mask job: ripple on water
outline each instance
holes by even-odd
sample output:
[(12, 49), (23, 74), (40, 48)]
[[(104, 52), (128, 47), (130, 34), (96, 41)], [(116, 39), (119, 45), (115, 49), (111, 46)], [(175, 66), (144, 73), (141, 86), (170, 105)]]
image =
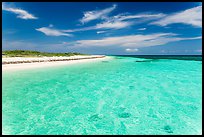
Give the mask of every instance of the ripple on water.
[(128, 118), (132, 115), (130, 113), (124, 112), (122, 113), (120, 113), (118, 114), (119, 118)]
[(108, 62), (102, 62), (90, 64), (89, 63), (81, 65), (56, 67), (55, 69), (46, 69), (15, 73), (4, 74), (2, 78), (2, 115), (4, 116), (2, 119), (3, 133), (18, 134), (76, 134), (155, 134), (198, 134), (197, 132), (202, 130), (202, 67), (200, 63), (193, 61), (164, 60), (156, 61), (151, 60), (136, 62), (136, 59), (124, 57), (120, 59), (114, 59)]
[(101, 120), (102, 118), (99, 114), (95, 114), (91, 116), (90, 115), (89, 120), (90, 122), (95, 121)]
[(171, 127), (172, 126), (167, 125), (165, 126), (164, 127), (164, 131), (168, 133), (173, 133), (173, 131)]

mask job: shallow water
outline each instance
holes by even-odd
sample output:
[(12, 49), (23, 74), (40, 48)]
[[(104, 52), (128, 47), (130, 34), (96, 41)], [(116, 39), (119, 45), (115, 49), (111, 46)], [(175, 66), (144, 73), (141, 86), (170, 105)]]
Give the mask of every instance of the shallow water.
[(87, 63), (75, 64), (67, 66), (62, 66), (12, 72), (3, 72), (2, 103), (3, 103), (2, 112), (2, 125), (3, 134), (82, 134), (154, 134), (202, 134), (202, 65), (202, 61), (189, 60), (140, 58), (116, 56), (108, 61), (100, 61), (92, 63)]

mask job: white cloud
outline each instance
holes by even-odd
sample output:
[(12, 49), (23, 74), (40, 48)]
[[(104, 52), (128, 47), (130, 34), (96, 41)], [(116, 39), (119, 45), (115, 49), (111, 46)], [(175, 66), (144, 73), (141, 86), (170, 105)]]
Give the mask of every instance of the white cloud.
[(131, 25), (132, 23), (132, 22), (118, 21), (111, 22), (107, 21), (109, 22), (104, 22), (96, 25), (96, 29), (118, 29), (125, 28)]
[(2, 10), (6, 9), (5, 8), (4, 4), (5, 5), (2, 1)]
[[(93, 11), (89, 11), (84, 13), (84, 17), (80, 20), (82, 23), (90, 22), (88, 21), (99, 19), (103, 19), (104, 21), (93, 26), (77, 29), (67, 30), (63, 30), (63, 32), (72, 32), (83, 31), (99, 29), (119, 29), (126, 28), (133, 25), (142, 23), (143, 22), (150, 20), (154, 20), (162, 17), (166, 15), (165, 14), (159, 13), (160, 14), (147, 13), (131, 15), (126, 13), (116, 15), (116, 16), (109, 17), (108, 14), (109, 13), (113, 11), (116, 7), (116, 5), (113, 5), (112, 7), (104, 9), (104, 10)], [(137, 21), (135, 20), (136, 18), (137, 20)], [(139, 18), (139, 22), (138, 20)]]
[(4, 40), (6, 39), (2, 40), (2, 49), (5, 50), (18, 50), (16, 49), (21, 50), (35, 50), (39, 48), (38, 44), (30, 42), (28, 42), (24, 40), (14, 40), (16, 41), (9, 40)]
[(161, 13), (157, 14), (147, 13), (143, 13), (143, 14), (129, 15), (121, 14), (114, 16), (113, 17), (114, 20), (122, 21), (132, 19), (137, 19), (146, 18), (153, 19), (160, 18), (165, 16), (166, 15)]
[(113, 5), (112, 7), (101, 10), (90, 11), (84, 12), (84, 16), (80, 21), (80, 22), (85, 23), (86, 23), (93, 20), (100, 19), (105, 19), (109, 13), (113, 11), (116, 7), (116, 5)]
[(62, 42), (62, 44), (68, 44), (68, 42)]
[(199, 52), (202, 53), (202, 49), (198, 50), (195, 50), (195, 52)]
[(132, 49), (128, 48), (124, 50), (127, 52), (137, 52), (139, 50), (135, 48), (136, 49)]
[(152, 14), (146, 13), (148, 14), (142, 14), (132, 15), (128, 15), (120, 14), (112, 17), (108, 17), (107, 16), (106, 21), (102, 22), (103, 23), (96, 24), (95, 28), (98, 29), (119, 29), (128, 27), (137, 23), (143, 23), (138, 21), (133, 20), (136, 19), (141, 19), (150, 20), (162, 17), (165, 15), (163, 14)]
[(203, 37), (199, 37), (185, 38), (177, 37), (176, 38), (177, 34), (171, 33), (155, 33), (157, 34), (141, 35), (131, 35), (115, 37), (107, 37), (102, 39), (88, 40), (80, 40), (76, 41), (74, 45), (77, 46), (82, 47), (101, 46), (103, 47), (108, 46), (120, 46), (128, 48), (138, 48), (154, 46), (163, 45), (168, 43), (177, 41), (186, 40), (200, 39)]
[(119, 29), (127, 27), (133, 24), (131, 23), (133, 22), (125, 22), (119, 21), (111, 22), (107, 21), (107, 22), (100, 23), (95, 25), (95, 26), (86, 27), (77, 29), (74, 29), (62, 30), (62, 32), (77, 32), (82, 31), (93, 30), (108, 29)]
[[(14, 40), (14, 41), (6, 39), (2, 39), (2, 49), (5, 50), (34, 50), (46, 52), (63, 52), (68, 50), (67, 47), (68, 43), (67, 42), (63, 43), (63, 42), (58, 43), (46, 42), (33, 41), (21, 40)], [(44, 46), (39, 46), (39, 45), (43, 45)]]
[(165, 17), (157, 21), (150, 23), (151, 24), (159, 25), (161, 26), (165, 26), (170, 24), (179, 23), (187, 24), (197, 27), (202, 27), (202, 6), (198, 6), (190, 9), (188, 9), (184, 11), (168, 15)]
[(95, 26), (92, 26), (88, 27), (81, 28), (75, 29), (60, 30), (63, 32), (73, 32), (84, 31), (91, 30), (95, 30), (97, 28)]
[(2, 33), (9, 34), (14, 34), (19, 31), (16, 29), (6, 29), (2, 31)]
[(17, 14), (17, 18), (26, 19), (24, 20), (31, 19), (38, 19), (38, 18), (24, 10), (17, 8), (7, 7), (3, 2), (2, 5), (2, 10), (8, 11), (13, 13)]
[(48, 36), (73, 36), (70, 34), (68, 34), (56, 29), (45, 27), (40, 28), (36, 29), (36, 30), (41, 32)]
[(99, 34), (107, 32), (108, 31), (98, 31), (95, 33)]
[(137, 30), (146, 30), (146, 28), (140, 28)]
[(94, 26), (87, 27), (76, 29), (62, 30), (62, 32), (74, 32), (83, 31), (92, 30), (109, 29), (119, 29), (126, 28), (135, 24), (143, 23), (140, 21), (135, 21), (132, 19), (145, 19), (145, 21), (154, 19), (159, 18), (164, 16), (164, 14), (153, 14), (147, 13), (149, 14), (144, 14), (130, 15), (126, 15), (122, 14), (124, 15), (119, 14), (119, 15), (111, 17), (107, 17), (102, 23), (99, 23)]
[(169, 51), (165, 50), (161, 50), (161, 53), (167, 53)]

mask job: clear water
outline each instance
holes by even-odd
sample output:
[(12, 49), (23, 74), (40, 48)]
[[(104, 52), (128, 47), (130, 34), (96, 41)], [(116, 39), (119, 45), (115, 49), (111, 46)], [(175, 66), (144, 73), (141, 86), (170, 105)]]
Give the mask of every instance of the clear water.
[(202, 61), (190, 60), (164, 59), (149, 59), (130, 57), (115, 57), (107, 62), (101, 61), (90, 63), (83, 63), (70, 66), (61, 66), (21, 71), (3, 72), (2, 113), (2, 118), (3, 134), (58, 134), (62, 135), (67, 134), (143, 134), (202, 134)]

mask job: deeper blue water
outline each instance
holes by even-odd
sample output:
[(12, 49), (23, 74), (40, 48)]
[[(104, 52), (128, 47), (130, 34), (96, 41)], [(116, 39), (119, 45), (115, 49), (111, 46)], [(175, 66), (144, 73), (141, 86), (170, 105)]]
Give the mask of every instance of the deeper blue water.
[(168, 57), (158, 57), (151, 56), (147, 57), (135, 56), (112, 56), (110, 60), (106, 61), (91, 62), (69, 65), (42, 68), (19, 71), (3, 72), (2, 83), (2, 126), (3, 134), (32, 134), (37, 135), (41, 134), (78, 135), (108, 134), (112, 134), (116, 135), (121, 134), (131, 134), (144, 135), (149, 134), (156, 135), (165, 134), (163, 135), (174, 134), (202, 134), (202, 57), (193, 56), (193, 57), (188, 56)]

